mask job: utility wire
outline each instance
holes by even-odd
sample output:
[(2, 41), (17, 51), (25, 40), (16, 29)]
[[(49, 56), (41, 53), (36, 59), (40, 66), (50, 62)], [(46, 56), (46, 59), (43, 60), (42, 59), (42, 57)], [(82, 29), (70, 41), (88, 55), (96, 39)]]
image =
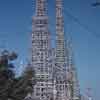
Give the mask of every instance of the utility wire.
[(65, 13), (64, 12), (65, 15), (70, 17), (70, 18), (74, 20), (72, 21), (74, 21), (78, 24), (89, 33), (90, 33), (96, 37), (96, 38), (100, 38), (100, 35), (95, 32), (91, 31), (88, 26), (80, 22), (80, 20), (75, 16), (70, 13), (70, 11), (67, 11), (69, 10), (64, 9)]

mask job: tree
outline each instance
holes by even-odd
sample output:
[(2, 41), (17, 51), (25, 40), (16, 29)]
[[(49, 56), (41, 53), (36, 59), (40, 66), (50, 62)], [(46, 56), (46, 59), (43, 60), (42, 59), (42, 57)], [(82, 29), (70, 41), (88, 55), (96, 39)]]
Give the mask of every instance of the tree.
[(14, 80), (14, 82), (12, 86), (13, 86), (13, 90), (14, 90), (12, 93), (11, 98), (13, 98), (15, 100), (23, 100), (29, 92), (32, 93), (33, 91), (32, 92), (33, 88), (32, 90), (34, 83), (35, 85), (35, 79), (33, 79), (34, 75), (34, 69), (33, 71), (32, 67), (28, 66), (25, 70), (21, 77), (18, 78)]
[(17, 58), (17, 55), (13, 52), (14, 53), (10, 53), (6, 50), (5, 49), (2, 53), (1, 51), (0, 60), (0, 98), (3, 100), (7, 100), (9, 91), (9, 87), (10, 88), (13, 81), (12, 79), (14, 79), (15, 75), (13, 71), (12, 70), (14, 67), (12, 63), (9, 63), (9, 61), (11, 61)]
[(12, 61), (16, 59), (17, 59), (17, 54), (14, 52), (10, 53), (6, 50), (5, 50), (1, 53), (0, 58), (0, 99), (4, 100), (8, 100), (8, 98), (12, 100), (22, 100), (24, 99), (28, 92), (32, 92), (32, 86), (35, 85), (31, 83), (35, 83), (35, 80), (32, 78), (36, 75), (34, 75), (34, 70), (28, 65), (26, 69), (22, 75), (23, 76), (21, 76), (17, 78), (16, 79), (15, 74), (12, 69), (15, 67), (11, 62)]

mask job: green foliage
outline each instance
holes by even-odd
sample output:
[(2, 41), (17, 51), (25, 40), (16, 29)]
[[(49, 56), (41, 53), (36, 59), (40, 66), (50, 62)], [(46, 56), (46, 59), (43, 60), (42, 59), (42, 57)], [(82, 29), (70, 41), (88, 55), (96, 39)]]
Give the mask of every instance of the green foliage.
[[(31, 67), (28, 65), (21, 77), (17, 78), (15, 78), (15, 75), (12, 69), (14, 68), (14, 65), (10, 62), (16, 59), (17, 57), (16, 53), (12, 52), (14, 53), (9, 53), (9, 52), (5, 50), (5, 51), (2, 52), (0, 56), (0, 100), (8, 100), (8, 98), (12, 100), (23, 100), (27, 94), (28, 92), (32, 92), (32, 86), (35, 84), (35, 80), (33, 79), (34, 75), (34, 71), (33, 71), (32, 67)], [(34, 84), (32, 84), (33, 82)]]
[[(34, 77), (34, 72), (30, 66), (28, 66), (25, 70), (22, 76), (23, 77), (18, 78), (14, 81), (13, 86), (12, 84), (14, 92), (12, 93), (12, 97), (14, 100), (23, 100), (27, 94), (27, 93), (31, 92), (30, 93), (32, 92), (32, 88), (33, 84), (31, 84), (36, 82), (31, 78)], [(33, 83), (33, 81), (34, 81), (34, 82)], [(15, 99), (15, 98), (16, 98), (17, 99)]]

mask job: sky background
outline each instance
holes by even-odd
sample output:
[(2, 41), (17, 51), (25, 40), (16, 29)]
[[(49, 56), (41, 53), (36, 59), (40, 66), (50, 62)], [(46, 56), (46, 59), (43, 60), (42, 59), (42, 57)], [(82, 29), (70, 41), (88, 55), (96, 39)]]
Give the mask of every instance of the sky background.
[[(92, 88), (91, 93), (95, 99), (93, 100), (99, 100), (100, 96), (100, 86), (99, 88), (100, 82), (100, 33), (100, 6), (98, 7), (93, 7), (90, 5), (96, 1), (94, 0), (64, 0), (64, 14), (66, 39), (68, 35), (72, 37), (73, 49), (74, 53), (75, 65), (77, 68), (78, 72), (78, 76), (82, 93), (86, 93), (86, 88)], [(9, 50), (17, 52), (19, 56), (18, 60), (16, 62), (18, 66), (16, 67), (17, 73), (21, 72), (24, 66), (23, 65), (27, 63), (27, 61), (30, 57), (31, 40), (32, 22), (32, 15), (34, 15), (34, 6), (35, 8), (34, 1), (36, 0), (33, 0), (33, 4), (31, 0), (0, 0), (0, 50), (6, 48)], [(50, 31), (52, 36), (52, 40), (56, 39), (55, 38), (55, 4), (54, 0), (48, 0), (48, 7), (49, 21)], [(54, 42), (52, 42), (53, 44), (53, 48), (54, 46)]]

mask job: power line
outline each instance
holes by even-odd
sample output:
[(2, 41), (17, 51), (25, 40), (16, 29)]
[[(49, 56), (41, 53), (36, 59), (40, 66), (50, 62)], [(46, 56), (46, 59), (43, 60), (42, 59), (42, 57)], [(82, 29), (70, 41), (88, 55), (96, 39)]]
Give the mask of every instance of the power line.
[(78, 24), (89, 33), (90, 33), (96, 37), (96, 38), (100, 38), (100, 35), (95, 32), (91, 31), (88, 26), (80, 22), (80, 20), (75, 16), (71, 14), (68, 10), (64, 9), (65, 11), (65, 15), (70, 17), (70, 18), (74, 20), (72, 21), (74, 21)]

